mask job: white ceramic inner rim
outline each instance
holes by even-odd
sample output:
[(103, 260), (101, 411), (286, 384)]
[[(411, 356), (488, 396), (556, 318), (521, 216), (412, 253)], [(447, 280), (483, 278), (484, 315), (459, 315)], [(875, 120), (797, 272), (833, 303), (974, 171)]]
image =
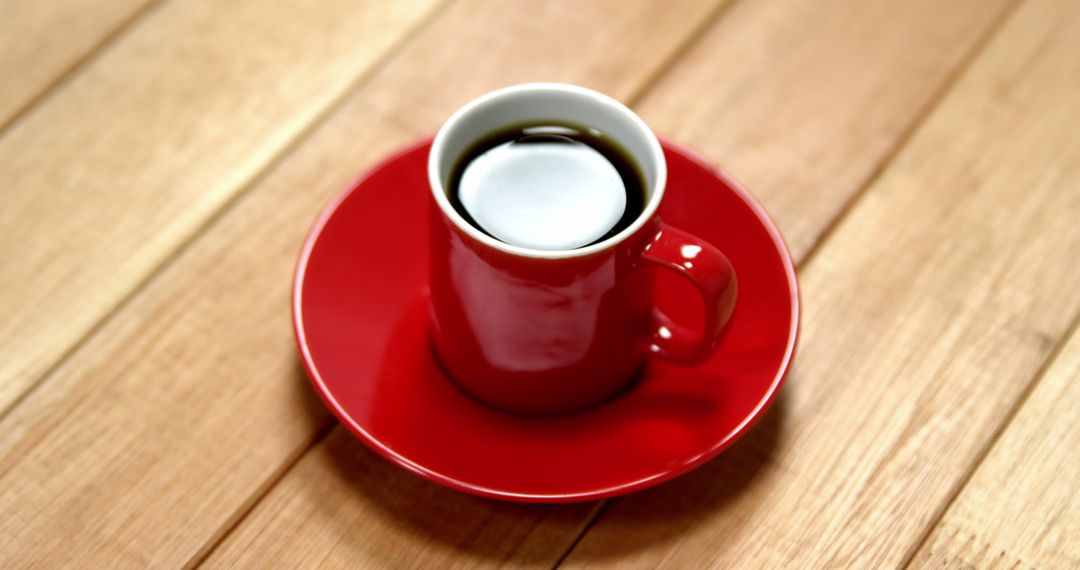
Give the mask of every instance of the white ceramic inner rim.
[[(606, 95), (578, 86), (554, 83), (532, 83), (507, 87), (484, 95), (463, 106), (450, 117), (435, 137), (428, 159), (428, 177), (434, 200), (443, 213), (464, 233), (492, 248), (516, 255), (538, 258), (557, 259), (586, 256), (616, 245), (634, 233), (653, 216), (662, 198), (666, 184), (667, 170), (662, 149), (656, 137), (643, 121), (627, 107)], [(632, 224), (607, 240), (577, 249), (548, 251), (516, 246), (494, 239), (466, 222), (450, 203), (446, 193), (451, 169), (456, 159), (473, 143), (485, 134), (515, 124), (544, 121), (565, 122), (599, 130), (620, 144), (641, 168), (645, 181), (646, 200), (644, 210)]]

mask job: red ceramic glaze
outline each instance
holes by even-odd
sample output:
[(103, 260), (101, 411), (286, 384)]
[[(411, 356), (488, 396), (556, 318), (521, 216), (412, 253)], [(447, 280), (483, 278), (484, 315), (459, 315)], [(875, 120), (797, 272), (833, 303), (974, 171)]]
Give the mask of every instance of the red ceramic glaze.
[[(709, 242), (724, 251), (740, 282), (737, 307), (716, 350), (695, 368), (684, 368), (650, 358), (631, 386), (608, 402), (576, 414), (544, 418), (516, 416), (491, 408), (466, 395), (443, 372), (432, 353), (428, 289), (429, 229), (429, 194), (425, 169), (429, 142), (424, 141), (385, 160), (334, 201), (319, 218), (301, 254), (294, 291), (294, 321), (301, 354), (316, 390), (345, 426), (379, 453), (408, 470), (438, 483), (483, 496), (534, 502), (566, 502), (614, 496), (660, 483), (707, 461), (746, 432), (773, 400), (791, 363), (798, 329), (798, 298), (793, 265), (777, 230), (757, 203), (734, 182), (679, 147), (664, 144), (670, 173), (660, 215), (664, 221), (702, 238), (697, 243), (671, 228), (652, 223), (640, 237), (641, 259), (681, 271), (712, 267), (712, 251), (701, 244)], [(669, 271), (657, 272), (654, 294), (664, 315), (629, 324), (625, 330), (657, 332), (653, 343), (671, 357), (693, 361), (709, 350), (682, 330), (711, 330), (725, 315), (708, 315), (701, 298), (726, 294), (721, 279), (681, 279)], [(619, 303), (644, 304), (651, 276), (615, 254), (608, 262), (642, 277), (631, 277)], [(598, 260), (578, 260), (582, 272), (603, 264)], [(682, 255), (684, 245), (702, 246), (693, 258)], [(721, 283), (715, 291), (701, 290), (702, 283)], [(671, 338), (658, 332), (661, 324), (670, 327)]]
[[(734, 307), (736, 282), (730, 263), (716, 248), (685, 232), (663, 224), (655, 217), (631, 236), (588, 256), (551, 259), (514, 255), (483, 244), (460, 230), (437, 207), (432, 206), (430, 295), (432, 304), (432, 339), (442, 365), (459, 386), (486, 403), (517, 413), (540, 415), (576, 411), (608, 399), (629, 382), (649, 352), (686, 364), (698, 364), (711, 354)], [(652, 275), (640, 271), (646, 266), (666, 267), (689, 279), (705, 298), (705, 333), (686, 330), (653, 308)]]

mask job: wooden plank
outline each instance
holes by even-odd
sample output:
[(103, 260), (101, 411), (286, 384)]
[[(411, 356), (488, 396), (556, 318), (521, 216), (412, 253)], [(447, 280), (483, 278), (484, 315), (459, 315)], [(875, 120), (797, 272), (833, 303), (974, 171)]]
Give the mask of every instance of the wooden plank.
[(0, 131), (22, 110), (46, 91), (51, 85), (115, 34), (140, 12), (152, 4), (155, 0), (1, 0), (0, 5), (0, 68), (0, 75), (3, 79), (3, 87), (0, 91)]
[[(435, 126), (463, 101), (499, 85), (538, 77), (582, 83), (625, 97), (653, 75), (718, 5), (688, 0), (637, 2), (632, 8), (617, 0), (585, 4), (568, 0), (524, 5), (495, 0), (453, 4), (281, 163), (265, 176), (51, 375), (0, 423), (0, 556), (0, 567), (57, 566), (76, 559), (83, 567), (176, 566), (199, 559), (332, 422), (307, 385), (297, 359), (288, 310), (291, 279), (298, 248), (315, 215), (334, 194), (369, 163)], [(416, 542), (416, 527), (446, 529), (438, 517), (451, 513), (463, 520), (491, 520), (457, 542), (434, 545), (426, 557), (463, 558), (455, 547), (506, 549), (501, 541), (549, 527), (563, 538), (575, 536), (588, 511), (523, 510), (428, 490), (397, 470), (373, 467), (392, 509), (377, 509), (347, 501), (341, 506), (384, 528), (384, 555)], [(438, 501), (442, 507), (408, 511), (419, 520), (402, 525), (396, 509), (412, 500)], [(546, 57), (544, 47), (561, 44), (566, 37), (589, 38), (574, 48), (560, 48)], [(416, 127), (401, 119), (413, 113), (431, 119)], [(529, 538), (529, 551), (559, 552)]]
[(800, 357), (771, 420), (744, 445), (685, 478), (612, 504), (568, 557), (566, 566), (868, 568), (901, 566), (1034, 378), (1080, 308), (1080, 265), (1063, 261), (1062, 252), (1080, 251), (1080, 192), (1080, 147), (1075, 128), (1080, 120), (1080, 60), (1075, 57), (1080, 4), (1032, 0), (1023, 5), (871, 189), (823, 244), (802, 274), (805, 316)]
[[(556, 506), (513, 504), (472, 497), (400, 473), (400, 469), (374, 454), (344, 429), (335, 429), (328, 439), (306, 455), (295, 476), (289, 476), (287, 484), (275, 488), (267, 508), (259, 508), (241, 532), (207, 560), (206, 568), (230, 567), (407, 568), (486, 567), (507, 566), (550, 568), (576, 535), (582, 531), (597, 503)], [(268, 531), (268, 537), (251, 529)]]
[(1080, 333), (1075, 332), (1005, 431), (914, 559), (916, 568), (1080, 568), (1080, 400)]
[(348, 88), (358, 74), (369, 68), (434, 7), (438, 0), (410, 0), (405, 2), (297, 0), (293, 2), (179, 0), (163, 5), (56, 94), (0, 136), (0, 176), (3, 180), (4, 207), (0, 211), (0, 307), (5, 317), (0, 323), (0, 414), (16, 400), (178, 246), (187, 239)]
[(973, 53), (989, 28), (1006, 12), (1009, 2), (969, 0), (945, 3), (925, 0), (911, 2), (826, 0), (821, 2), (759, 1), (738, 3), (639, 105), (640, 114), (656, 129), (721, 164), (755, 192), (782, 229), (795, 258), (800, 260), (877, 170), (882, 161), (944, 87), (942, 79)]
[[(544, 522), (538, 524), (534, 515), (492, 521), (508, 535), (498, 544), (466, 542), (475, 527), (453, 528), (429, 521), (445, 516), (449, 494), (437, 500), (419, 499), (415, 503), (395, 495), (380, 500), (386, 471), (350, 468), (352, 484), (339, 483), (327, 467), (328, 459), (344, 455), (373, 458), (354, 441), (346, 452), (342, 440), (352, 440), (339, 428), (328, 442), (319, 445), (278, 484), (211, 557), (209, 566), (260, 566), (273, 562), (299, 564), (313, 559), (330, 566), (362, 562), (421, 567), (446, 565), (447, 550), (453, 549), (451, 560), (465, 565), (504, 562), (535, 564), (536, 540), (555, 549), (560, 535), (565, 546), (581, 524), (558, 509), (544, 512)], [(819, 43), (816, 36), (803, 36), (807, 44), (769, 53), (768, 57), (784, 63), (780, 67), (799, 71), (790, 86), (779, 80), (765, 84), (761, 98), (749, 93), (739, 101), (748, 114), (756, 114), (758, 104), (774, 104), (767, 95), (778, 86), (806, 88), (808, 100), (817, 89), (824, 90), (816, 99), (853, 93), (850, 106), (843, 99), (832, 102), (839, 109), (847, 109), (854, 115), (833, 119), (842, 123), (854, 121), (856, 113), (899, 138), (907, 126), (896, 115), (913, 119), (999, 14), (988, 10), (992, 6), (979, 2), (938, 5), (929, 2), (897, 4), (896, 9), (917, 11), (921, 19), (906, 12), (900, 16), (879, 9), (882, 22), (906, 22), (909, 27), (879, 43), (843, 44)], [(845, 17), (855, 18), (847, 23), (866, 23), (862, 12), (840, 1), (813, 12), (820, 22), (805, 13), (774, 8), (763, 13), (742, 8), (748, 3), (737, 3), (708, 34), (705, 44), (722, 58), (727, 44), (717, 44), (716, 35), (726, 37), (748, 28), (771, 28), (775, 37), (761, 30), (752, 41), (767, 44), (787, 38), (797, 22), (810, 28), (825, 24), (845, 30)], [(848, 57), (865, 63), (863, 81), (877, 85), (876, 90), (912, 89), (911, 97), (889, 97), (888, 105), (876, 106), (865, 100), (862, 91), (843, 90), (849, 78), (837, 76), (830, 81), (804, 82), (800, 67), (784, 58), (794, 58), (802, 62), (833, 58), (835, 67), (849, 69)], [(711, 77), (720, 93), (735, 90), (716, 77), (713, 60), (694, 49), (688, 53), (690, 72), (678, 66), (658, 89), (676, 91), (685, 80), (697, 94), (708, 91), (690, 70)], [(822, 167), (871, 172), (889, 149), (875, 142), (882, 133), (873, 129), (865, 145), (845, 144), (844, 148), (860, 149), (849, 157), (859, 168), (832, 158)], [(667, 112), (661, 103), (668, 97), (647, 95), (643, 109), (662, 129), (683, 112), (697, 112), (680, 100), (670, 103), (678, 107)], [(833, 145), (827, 137), (807, 138), (790, 138), (788, 156), (818, 157), (829, 154), (819, 145)], [(749, 70), (769, 66), (765, 60), (733, 58), (728, 69), (735, 83), (750, 75)], [(389, 521), (369, 515), (372, 503), (406, 504), (409, 514)], [(914, 81), (895, 78), (891, 68), (930, 67)], [(855, 190), (841, 187), (826, 194), (804, 196), (806, 200), (843, 200)], [(453, 520), (463, 521), (491, 516), (487, 510), (476, 512), (470, 509)], [(537, 536), (529, 535), (517, 550), (521, 525), (535, 525)], [(405, 527), (416, 536), (406, 541), (399, 531), (385, 532), (385, 526)], [(809, 119), (821, 112), (815, 105), (799, 106)], [(429, 485), (398, 482), (418, 494)], [(701, 120), (710, 121), (719, 107), (707, 106)], [(905, 49), (894, 42), (905, 36), (915, 49)], [(435, 514), (417, 515), (423, 509), (416, 503), (423, 503)], [(472, 504), (472, 499), (461, 497), (452, 504)], [(759, 439), (768, 430), (756, 430), (752, 442)], [(776, 125), (768, 124), (762, 134), (775, 132)], [(866, 54), (875, 53), (878, 59), (866, 63)], [(723, 111), (738, 117), (739, 107)], [(412, 480), (412, 476), (400, 472), (397, 478)], [(779, 14), (789, 14), (793, 21), (775, 17)], [(714, 135), (725, 136), (728, 131), (719, 128)], [(841, 177), (854, 185), (858, 177)], [(561, 535), (551, 529), (564, 524)], [(333, 505), (333, 510), (321, 509), (318, 505)], [(752, 133), (744, 132), (737, 136), (753, 138)], [(559, 555), (553, 550), (548, 562)]]

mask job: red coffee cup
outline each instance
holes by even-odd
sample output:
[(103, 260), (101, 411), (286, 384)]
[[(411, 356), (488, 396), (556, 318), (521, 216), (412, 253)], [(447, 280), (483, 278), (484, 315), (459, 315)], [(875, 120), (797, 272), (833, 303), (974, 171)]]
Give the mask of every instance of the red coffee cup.
[[(579, 410), (604, 402), (626, 387), (649, 355), (689, 367), (704, 362), (714, 350), (735, 307), (737, 283), (731, 263), (717, 248), (694, 236), (663, 223), (656, 214), (666, 185), (666, 163), (659, 141), (642, 120), (624, 105), (602, 94), (575, 85), (536, 83), (509, 87), (484, 95), (461, 108), (445, 123), (434, 139), (427, 167), (434, 205), (431, 217), (431, 299), (432, 339), (438, 360), (457, 384), (477, 399), (507, 411), (530, 415), (558, 414)], [(553, 251), (523, 248), (500, 241), (471, 226), (452, 206), (447, 195), (450, 173), (457, 159), (482, 136), (512, 125), (544, 122), (569, 123), (597, 129), (625, 149), (640, 168), (645, 180), (645, 207), (636, 220), (623, 231), (603, 241), (576, 249)], [(705, 301), (704, 330), (694, 332), (673, 322), (655, 307), (649, 266), (674, 271), (692, 283)]]

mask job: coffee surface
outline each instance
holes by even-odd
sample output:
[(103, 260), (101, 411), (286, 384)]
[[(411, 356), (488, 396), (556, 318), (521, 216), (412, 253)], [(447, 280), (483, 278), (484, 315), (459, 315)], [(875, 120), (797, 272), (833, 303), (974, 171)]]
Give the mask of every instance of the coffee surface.
[(491, 236), (508, 244), (539, 250), (565, 250), (579, 248), (611, 237), (631, 224), (643, 210), (644, 188), (639, 169), (623, 149), (598, 131), (562, 124), (535, 124), (508, 128), (487, 135), (467, 149), (452, 171), (449, 198), (454, 207), (469, 223)]

